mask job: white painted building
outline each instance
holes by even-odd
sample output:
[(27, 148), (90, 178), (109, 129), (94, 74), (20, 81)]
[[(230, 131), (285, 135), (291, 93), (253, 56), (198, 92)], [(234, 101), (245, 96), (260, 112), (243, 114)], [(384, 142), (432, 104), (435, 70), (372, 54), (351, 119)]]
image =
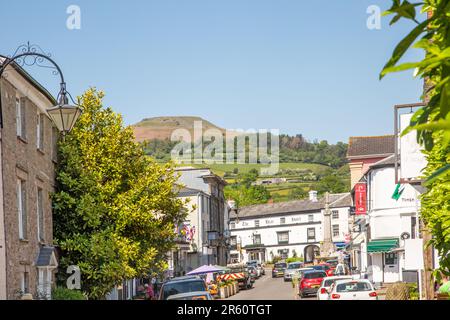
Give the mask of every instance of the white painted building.
[[(249, 260), (270, 261), (276, 256), (284, 258), (296, 256), (304, 258), (306, 262), (312, 262), (318, 254), (323, 237), (322, 223), (325, 204), (324, 199), (317, 199), (317, 192), (311, 192), (309, 200), (301, 200), (257, 205), (240, 208), (237, 215), (233, 212), (230, 218), (231, 242), (232, 248), (230, 254), (231, 262), (245, 262)], [(348, 193), (330, 195), (330, 207), (332, 214), (332, 223), (333, 241), (338, 247), (343, 245), (346, 236), (349, 232), (349, 216), (352, 196)]]
[(397, 200), (392, 197), (397, 187), (395, 183), (395, 156), (393, 155), (372, 165), (366, 175), (367, 183), (368, 221), (369, 227), (367, 231), (367, 252), (368, 256), (367, 261), (369, 268), (369, 279), (376, 283), (390, 283), (402, 281), (402, 271), (405, 271), (405, 243), (412, 239), (417, 239), (419, 235), (418, 231), (419, 211), (420, 204), (419, 197), (419, 193), (413, 186), (406, 184), (400, 186), (401, 194)]

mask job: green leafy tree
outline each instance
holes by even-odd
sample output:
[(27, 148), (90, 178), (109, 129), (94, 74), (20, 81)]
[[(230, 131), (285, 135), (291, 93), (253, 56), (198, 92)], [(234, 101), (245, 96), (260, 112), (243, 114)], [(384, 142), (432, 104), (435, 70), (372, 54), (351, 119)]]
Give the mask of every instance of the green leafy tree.
[[(427, 191), (423, 195), (421, 199), (421, 214), (426, 227), (430, 230), (433, 236), (431, 242), (438, 251), (440, 256), (440, 271), (446, 275), (450, 275), (450, 131), (450, 0), (427, 0), (423, 2), (413, 4), (407, 1), (393, 0), (393, 6), (385, 13), (394, 15), (391, 25), (403, 19), (411, 20), (416, 25), (410, 32), (396, 47), (391, 58), (387, 63), (380, 74), (380, 79), (388, 73), (414, 69), (415, 76), (423, 78), (426, 84), (423, 99), (426, 103), (425, 107), (419, 109), (412, 118), (410, 125), (403, 133), (404, 134), (416, 129), (418, 142), (424, 146), (428, 163), (424, 173), (426, 180)], [(411, 47), (423, 50), (425, 54), (421, 61), (399, 63), (402, 58)], [(421, 13), (427, 13), (427, 18), (420, 22), (417, 16), (416, 8), (421, 8)], [(442, 273), (436, 272), (437, 277)]]
[(328, 192), (333, 193), (337, 193), (348, 192), (349, 187), (341, 178), (334, 174), (330, 174), (321, 178), (318, 182), (316, 186), (317, 191), (322, 194), (323, 193)]
[(79, 265), (81, 272), (82, 291), (91, 299), (103, 299), (113, 288), (124, 280), (146, 275), (151, 271), (157, 271), (165, 268), (165, 255), (174, 245), (175, 225), (184, 218), (183, 203), (176, 199), (174, 187), (177, 178), (170, 164), (164, 165), (157, 164), (144, 155), (142, 148), (134, 142), (133, 131), (128, 127), (124, 128), (121, 116), (102, 106), (103, 93), (90, 88), (80, 98), (80, 103), (83, 113), (74, 128), (59, 145), (59, 159), (57, 171), (57, 191), (53, 194), (54, 217), (54, 237), (62, 252), (60, 267), (64, 270), (69, 265)]
[(263, 186), (249, 186), (249, 187), (239, 184), (234, 185), (226, 186), (224, 190), (226, 199), (234, 199), (239, 207), (252, 205), (257, 204), (267, 203), (271, 197), (269, 191)]
[(302, 199), (306, 197), (307, 196), (307, 192), (301, 187), (295, 187), (289, 191), (288, 198), (289, 200), (293, 200)]

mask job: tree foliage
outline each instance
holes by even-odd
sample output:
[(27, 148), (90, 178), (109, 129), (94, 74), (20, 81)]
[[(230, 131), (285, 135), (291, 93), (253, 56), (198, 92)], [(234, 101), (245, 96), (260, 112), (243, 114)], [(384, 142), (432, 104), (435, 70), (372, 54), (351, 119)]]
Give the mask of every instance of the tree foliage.
[(227, 199), (234, 199), (239, 207), (257, 204), (267, 203), (270, 198), (270, 192), (264, 186), (260, 185), (254, 185), (258, 177), (258, 169), (253, 169), (248, 172), (239, 175), (234, 184), (225, 187), (224, 192)]
[[(421, 213), (427, 228), (431, 231), (433, 236), (432, 243), (439, 252), (440, 257), (440, 269), (445, 275), (450, 275), (450, 133), (450, 0), (427, 0), (423, 2), (413, 4), (407, 1), (393, 0), (393, 6), (385, 13), (394, 15), (391, 25), (402, 19), (412, 20), (416, 25), (411, 31), (396, 47), (391, 58), (387, 63), (380, 74), (380, 78), (391, 72), (396, 72), (410, 69), (414, 69), (415, 76), (423, 78), (426, 84), (423, 99), (426, 103), (426, 106), (418, 110), (412, 118), (410, 125), (403, 134), (417, 129), (418, 142), (424, 146), (428, 163), (424, 173), (428, 190), (421, 198), (422, 204)], [(426, 55), (422, 61), (399, 63), (403, 56), (411, 47), (422, 49)], [(427, 13), (427, 18), (421, 22), (416, 17), (416, 7), (421, 7), (421, 13)]]
[(80, 98), (80, 103), (83, 113), (73, 130), (59, 144), (59, 159), (57, 171), (57, 190), (53, 196), (54, 214), (54, 237), (62, 252), (60, 264), (63, 271), (69, 265), (78, 265), (81, 271), (82, 289), (90, 299), (103, 299), (115, 285), (120, 284), (123, 280), (146, 275), (151, 271), (161, 270), (165, 267), (164, 256), (173, 247), (175, 224), (184, 219), (183, 205), (176, 197), (174, 186), (177, 178), (170, 164), (158, 165), (146, 157), (140, 147), (135, 143), (131, 128), (123, 126), (122, 117), (108, 108), (103, 108), (102, 101), (104, 94), (93, 89), (89, 89)]

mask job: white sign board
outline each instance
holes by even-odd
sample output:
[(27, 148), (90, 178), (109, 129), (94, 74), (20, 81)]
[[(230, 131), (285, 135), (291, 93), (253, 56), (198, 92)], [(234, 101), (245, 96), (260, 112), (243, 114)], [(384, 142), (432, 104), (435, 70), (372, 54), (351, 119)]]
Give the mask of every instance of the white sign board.
[(405, 267), (404, 265), (405, 270), (422, 270), (424, 265), (423, 258), (423, 239), (408, 239), (404, 241), (405, 257)]
[(423, 175), (422, 170), (427, 165), (426, 159), (424, 155), (421, 151), (423, 149), (417, 142), (416, 138), (417, 136), (416, 131), (410, 131), (407, 135), (400, 137), (401, 133), (408, 127), (411, 119), (414, 113), (410, 113), (408, 114), (401, 114), (399, 127), (400, 127), (399, 137), (400, 151), (400, 178), (409, 180), (412, 179), (416, 180), (418, 178)]

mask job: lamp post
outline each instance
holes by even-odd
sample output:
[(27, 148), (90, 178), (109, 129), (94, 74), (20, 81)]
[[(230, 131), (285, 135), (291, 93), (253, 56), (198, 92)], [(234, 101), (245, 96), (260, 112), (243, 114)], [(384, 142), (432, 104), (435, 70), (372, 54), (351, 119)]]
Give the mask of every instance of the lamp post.
[[(77, 120), (81, 114), (81, 110), (77, 105), (69, 105), (69, 97), (74, 104), (75, 104), (70, 94), (66, 89), (66, 85), (63, 74), (60, 68), (52, 58), (50, 54), (46, 53), (37, 45), (30, 45), (29, 42), (25, 45), (19, 46), (11, 57), (5, 57), (0, 68), (0, 80), (3, 75), (7, 67), (10, 66), (15, 69), (25, 66), (37, 65), (37, 66), (54, 69), (53, 74), (60, 76), (60, 89), (57, 98), (57, 103), (55, 106), (47, 108), (47, 114), (60, 132), (64, 135), (71, 131)], [(3, 113), (1, 99), (1, 85), (0, 87), (0, 128), (3, 128)], [(45, 62), (51, 63), (46, 65)]]

